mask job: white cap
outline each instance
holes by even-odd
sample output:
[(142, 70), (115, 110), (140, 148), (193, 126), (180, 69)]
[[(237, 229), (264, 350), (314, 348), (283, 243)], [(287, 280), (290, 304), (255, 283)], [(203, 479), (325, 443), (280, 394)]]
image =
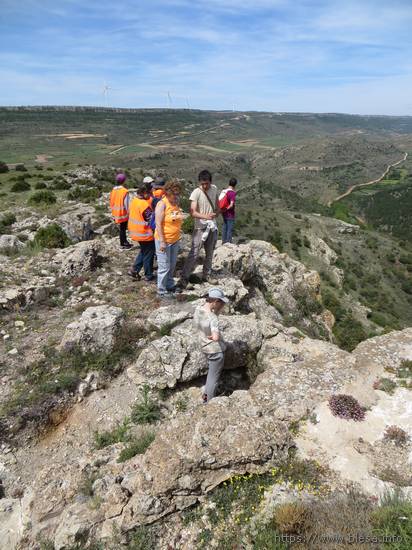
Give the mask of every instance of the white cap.
[(144, 184), (149, 183), (151, 183), (155, 180), (150, 176), (146, 176), (145, 178), (144, 176), (143, 182)]
[(229, 300), (224, 294), (222, 290), (218, 288), (211, 288), (208, 292), (208, 296), (209, 298), (218, 299), (225, 303), (227, 303), (230, 301)]

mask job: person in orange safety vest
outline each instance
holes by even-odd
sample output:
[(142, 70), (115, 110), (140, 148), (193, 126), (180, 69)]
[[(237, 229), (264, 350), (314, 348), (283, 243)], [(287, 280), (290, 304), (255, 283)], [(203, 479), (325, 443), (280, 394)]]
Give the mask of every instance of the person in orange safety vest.
[(133, 198), (130, 204), (130, 208), (128, 225), (129, 235), (132, 240), (139, 243), (140, 251), (135, 260), (134, 264), (127, 274), (136, 279), (140, 279), (140, 271), (144, 267), (145, 281), (149, 282), (154, 280), (153, 270), (153, 266), (155, 254), (155, 247), (153, 230), (150, 226), (150, 222), (153, 211), (151, 205), (151, 187), (150, 183), (143, 183), (137, 190), (137, 196)]
[(114, 222), (119, 225), (120, 239), (120, 245), (121, 249), (129, 249), (133, 247), (128, 241), (126, 232), (129, 218), (129, 206), (130, 198), (128, 189), (123, 185), (126, 180), (126, 176), (123, 172), (116, 175), (116, 184), (113, 188), (110, 194), (110, 206)]

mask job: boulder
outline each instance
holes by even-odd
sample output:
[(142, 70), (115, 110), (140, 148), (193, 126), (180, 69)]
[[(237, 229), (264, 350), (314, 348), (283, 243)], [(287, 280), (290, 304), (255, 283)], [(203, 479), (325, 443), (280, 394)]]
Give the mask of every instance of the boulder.
[[(178, 383), (193, 380), (207, 373), (207, 359), (200, 349), (199, 344), (192, 320), (188, 319), (171, 330), (170, 334), (152, 342), (143, 350), (138, 359), (127, 371), (129, 377), (137, 384), (146, 384), (158, 388), (173, 387)], [(245, 368), (253, 371), (255, 366), (257, 353), (262, 344), (263, 334), (259, 323), (254, 314), (248, 315), (221, 316), (219, 322), (224, 334), (224, 338), (227, 345), (225, 356), (225, 368)]]
[(239, 277), (246, 286), (257, 287), (262, 291), (267, 302), (280, 311), (286, 313), (295, 313), (297, 309), (296, 292), (305, 293), (313, 299), (319, 299), (320, 278), (317, 272), (308, 270), (303, 264), (290, 258), (287, 254), (282, 254), (272, 245), (263, 241), (253, 240), (246, 244), (237, 245), (227, 244), (216, 249), (214, 260), (214, 266), (217, 271), (229, 272)]
[(84, 352), (104, 352), (108, 353), (112, 351), (115, 345), (117, 336), (123, 324), (124, 316), (122, 309), (116, 307), (105, 305), (90, 307), (85, 310), (78, 321), (71, 323), (67, 327), (60, 345), (61, 350), (66, 350), (74, 347), (78, 347)]
[(95, 208), (92, 206), (77, 204), (76, 205), (57, 218), (56, 221), (64, 230), (68, 236), (73, 242), (77, 242), (89, 240), (92, 238), (94, 233), (93, 226), (96, 221), (95, 212)]
[(54, 262), (60, 266), (59, 272), (60, 276), (65, 276), (74, 277), (86, 272), (93, 271), (102, 264), (106, 257), (102, 253), (102, 246), (100, 242), (96, 241), (85, 241), (72, 246), (68, 247), (63, 250), (56, 253), (54, 260)]
[(54, 277), (50, 276), (51, 277), (34, 278), (31, 284), (10, 287), (0, 291), (0, 309), (11, 311), (18, 307), (25, 308), (44, 301), (56, 290), (56, 281)]
[(0, 252), (17, 252), (23, 248), (24, 244), (14, 235), (8, 235), (4, 234), (0, 236)]

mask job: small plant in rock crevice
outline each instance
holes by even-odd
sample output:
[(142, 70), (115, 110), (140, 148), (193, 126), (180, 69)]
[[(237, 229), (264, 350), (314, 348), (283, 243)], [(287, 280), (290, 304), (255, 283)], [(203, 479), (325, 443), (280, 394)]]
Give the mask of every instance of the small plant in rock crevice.
[(361, 406), (357, 400), (352, 396), (344, 394), (335, 394), (330, 397), (328, 402), (330, 410), (334, 416), (348, 420), (363, 421), (365, 418), (365, 408)]
[(386, 428), (384, 435), (384, 440), (387, 441), (393, 442), (395, 445), (400, 446), (407, 444), (410, 439), (408, 433), (400, 427), (395, 425), (391, 425)]
[(150, 389), (148, 385), (144, 385), (141, 392), (141, 397), (139, 401), (135, 403), (132, 409), (131, 415), (131, 419), (134, 423), (139, 424), (150, 424), (155, 422), (160, 419), (160, 409), (159, 405), (150, 395)]
[(376, 391), (377, 390), (383, 391), (391, 395), (393, 394), (397, 386), (397, 384), (392, 380), (388, 378), (380, 378), (374, 382), (373, 387)]

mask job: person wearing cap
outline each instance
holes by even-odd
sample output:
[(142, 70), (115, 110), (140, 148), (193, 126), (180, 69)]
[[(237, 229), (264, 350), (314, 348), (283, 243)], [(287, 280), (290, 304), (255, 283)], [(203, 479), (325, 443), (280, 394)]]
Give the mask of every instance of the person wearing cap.
[(151, 185), (154, 181), (154, 179), (150, 176), (145, 176), (143, 179), (143, 184), (149, 184)]
[(226, 346), (219, 329), (218, 316), (221, 312), (223, 308), (229, 301), (220, 288), (211, 288), (208, 292), (205, 304), (196, 308), (193, 321), (194, 325), (198, 332), (199, 340), (202, 352), (207, 356), (208, 364), (208, 372), (205, 387), (204, 385), (202, 396), (203, 403), (206, 403), (215, 397), (217, 386), (220, 378), (224, 363), (224, 354)]
[(151, 185), (147, 183), (139, 186), (137, 190), (137, 196), (133, 198), (130, 204), (130, 214), (128, 224), (129, 234), (131, 239), (139, 244), (140, 251), (135, 260), (134, 264), (128, 273), (132, 278), (140, 280), (140, 270), (144, 267), (145, 280), (149, 282), (154, 280), (153, 268), (155, 253), (155, 247), (153, 230), (150, 226), (150, 221), (153, 211), (151, 205)]
[(120, 243), (121, 249), (129, 249), (133, 246), (128, 242), (126, 230), (127, 230), (129, 215), (129, 208), (130, 198), (128, 189), (123, 185), (126, 180), (126, 176), (123, 172), (116, 175), (116, 184), (113, 188), (110, 194), (110, 206), (113, 218), (116, 224), (119, 225)]
[(164, 187), (166, 182), (164, 178), (159, 176), (160, 177), (156, 177), (152, 184), (152, 194), (154, 202), (157, 198), (157, 201), (164, 197), (165, 196)]

